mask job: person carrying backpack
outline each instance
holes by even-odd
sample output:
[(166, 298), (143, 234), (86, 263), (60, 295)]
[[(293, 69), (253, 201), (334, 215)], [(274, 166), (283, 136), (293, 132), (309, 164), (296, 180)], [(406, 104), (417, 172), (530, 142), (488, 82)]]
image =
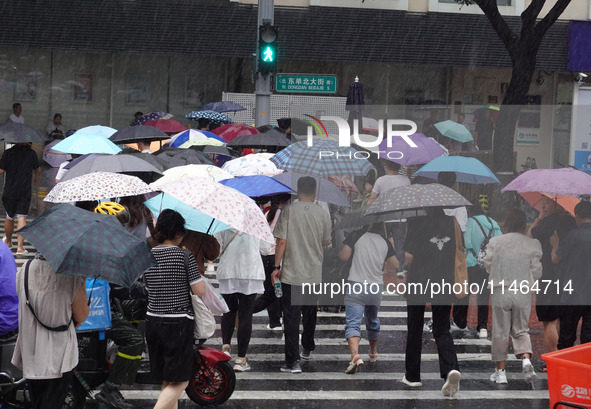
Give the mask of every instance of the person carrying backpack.
[[(481, 287), (488, 279), (488, 275), (482, 262), (490, 238), (498, 236), (502, 234), (500, 227), (495, 220), (484, 214), (481, 206), (478, 200), (472, 200), (473, 206), (471, 209), (464, 234), (469, 283), (476, 283)], [(487, 329), (489, 309), (490, 289), (485, 285), (483, 290), (476, 295), (476, 299), (478, 307), (476, 332), (477, 330), (478, 337), (484, 339), (488, 337), (488, 333)], [(457, 326), (461, 328), (465, 328), (467, 324), (467, 318), (469, 299), (471, 297), (466, 297), (456, 300), (453, 309), (453, 319)]]

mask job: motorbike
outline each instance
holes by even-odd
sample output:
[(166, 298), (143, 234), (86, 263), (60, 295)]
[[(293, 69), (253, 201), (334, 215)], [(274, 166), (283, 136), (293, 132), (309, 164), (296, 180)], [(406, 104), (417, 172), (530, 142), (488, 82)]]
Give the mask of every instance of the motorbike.
[[(227, 355), (216, 349), (204, 346), (202, 342), (197, 342), (193, 348), (193, 374), (185, 391), (189, 398), (194, 402), (202, 406), (217, 406), (227, 401), (234, 391), (236, 381), (236, 377)], [(92, 392), (100, 385), (107, 380), (109, 373), (109, 365), (106, 360), (107, 340), (97, 330), (96, 332), (78, 333), (79, 363), (75, 370), (73, 379), (69, 386), (62, 407), (64, 409), (81, 409), (85, 407), (87, 398), (92, 399)], [(26, 379), (22, 377), (22, 372), (11, 364), (11, 359), (16, 343), (16, 336), (12, 339), (0, 342), (0, 408), (26, 409), (31, 407), (30, 400), (28, 396)], [(145, 384), (158, 384), (159, 382), (151, 377), (148, 366), (147, 370), (140, 368), (137, 375), (136, 383)]]

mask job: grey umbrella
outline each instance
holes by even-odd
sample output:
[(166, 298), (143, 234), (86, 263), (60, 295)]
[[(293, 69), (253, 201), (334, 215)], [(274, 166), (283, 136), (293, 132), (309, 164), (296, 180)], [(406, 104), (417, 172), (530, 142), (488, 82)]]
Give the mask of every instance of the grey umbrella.
[[(344, 229), (355, 228), (376, 223), (390, 221), (394, 218), (392, 214), (380, 215), (366, 215), (365, 212), (369, 206), (364, 207), (344, 214), (341, 220), (334, 228), (335, 230), (340, 229)], [(407, 210), (396, 213), (396, 219), (403, 219), (411, 217), (422, 216), (426, 215), (425, 210), (417, 209), (415, 210)]]
[(43, 140), (43, 136), (35, 129), (26, 125), (9, 121), (8, 122), (0, 126), (0, 140), (11, 143), (41, 143)]
[(197, 150), (166, 147), (159, 150), (153, 154), (162, 159), (171, 167), (183, 166), (190, 164), (206, 164), (215, 165), (212, 159), (202, 152)]
[(267, 149), (277, 149), (289, 146), (292, 142), (286, 137), (284, 133), (273, 128), (262, 133), (239, 136), (226, 145), (233, 148), (244, 148)]
[(111, 141), (117, 144), (132, 143), (144, 140), (161, 140), (171, 138), (166, 133), (152, 126), (142, 125), (144, 126), (129, 126), (118, 131), (109, 137)]
[[(320, 179), (317, 191), (318, 191), (317, 200), (343, 207), (350, 207), (351, 205), (347, 199), (337, 186), (325, 179)], [(291, 188), (294, 192), (297, 191), (297, 185), (298, 181), (301, 177), (308, 176), (303, 174), (294, 172), (287, 172), (273, 176), (274, 179)]]
[(133, 149), (133, 152), (129, 152), (121, 153), (119, 154), (125, 154), (139, 158), (149, 163), (160, 171), (164, 172), (166, 170), (172, 167), (166, 160), (162, 158), (149, 153), (142, 153)]
[(117, 173), (132, 173), (135, 175), (138, 173), (144, 173), (161, 175), (162, 171), (143, 160), (134, 156), (128, 155), (103, 155), (85, 159), (71, 168), (62, 179), (61, 181), (65, 181), (86, 174), (98, 171), (107, 171)]

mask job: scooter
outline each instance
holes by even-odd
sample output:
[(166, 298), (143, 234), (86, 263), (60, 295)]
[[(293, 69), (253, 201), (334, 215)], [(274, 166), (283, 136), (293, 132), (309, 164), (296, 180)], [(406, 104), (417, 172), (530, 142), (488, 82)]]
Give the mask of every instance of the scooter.
[[(235, 388), (236, 378), (232, 367), (229, 363), (230, 357), (218, 350), (196, 343), (194, 347), (193, 360), (193, 374), (186, 390), (187, 394), (192, 401), (202, 406), (220, 405), (230, 398)], [(79, 363), (74, 372), (74, 377), (68, 388), (62, 407), (64, 409), (84, 409), (87, 398), (92, 399), (92, 391), (108, 379), (109, 369), (106, 359), (107, 340), (97, 332), (78, 333)], [(0, 408), (26, 409), (32, 407), (28, 396), (26, 379), (22, 377), (22, 372), (10, 363), (16, 341), (16, 337), (0, 344)], [(140, 369), (136, 379), (136, 383), (159, 384), (150, 375), (149, 370)]]

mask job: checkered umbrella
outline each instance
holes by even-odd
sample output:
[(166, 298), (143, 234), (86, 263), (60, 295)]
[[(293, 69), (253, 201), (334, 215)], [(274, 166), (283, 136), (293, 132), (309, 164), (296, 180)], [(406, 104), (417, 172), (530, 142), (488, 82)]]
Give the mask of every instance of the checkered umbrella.
[(126, 231), (116, 217), (86, 211), (68, 204), (61, 204), (51, 208), (19, 231), (48, 261), (56, 273), (61, 273), (96, 278), (129, 288), (138, 277), (155, 263), (147, 244)]
[(269, 160), (281, 169), (321, 177), (347, 175), (366, 175), (373, 167), (370, 162), (361, 155), (355, 156), (357, 152), (354, 148), (345, 146), (339, 146), (336, 141), (327, 139), (322, 140), (315, 139), (312, 146), (308, 146), (307, 141), (298, 142), (291, 145), (281, 151)]
[(207, 119), (211, 122), (215, 123), (228, 124), (234, 122), (231, 118), (226, 115), (219, 112), (214, 111), (210, 110), (203, 110), (201, 111), (193, 111), (186, 115), (184, 118), (192, 120)]

